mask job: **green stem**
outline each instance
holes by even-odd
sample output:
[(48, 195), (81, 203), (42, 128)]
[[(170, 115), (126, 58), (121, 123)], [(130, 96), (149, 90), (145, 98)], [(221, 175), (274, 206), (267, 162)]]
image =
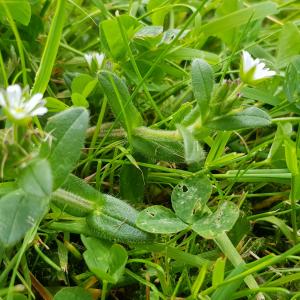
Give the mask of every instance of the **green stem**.
[[(226, 234), (225, 233), (220, 236), (216, 238), (215, 237), (215, 241), (218, 246), (221, 250), (228, 258), (233, 265), (235, 267), (246, 264)], [(247, 276), (243, 279), (250, 289), (255, 289), (259, 288), (259, 287), (256, 281), (252, 275)]]
[(74, 194), (63, 189), (57, 189), (56, 191), (52, 193), (51, 197), (51, 201), (52, 201), (57, 205), (60, 207), (66, 208), (67, 211), (69, 207), (71, 209), (69, 210), (79, 211), (81, 215), (82, 214), (85, 215), (89, 213), (93, 212), (95, 205), (95, 203), (94, 203)]
[(101, 300), (105, 300), (106, 298), (107, 289), (108, 283), (106, 280), (103, 280), (102, 290), (101, 295)]
[(37, 253), (44, 261), (45, 262), (51, 267), (57, 271), (60, 272), (63, 270), (56, 264), (47, 256), (40, 250), (39, 246), (35, 243), (34, 246), (34, 248)]
[(8, 81), (6, 71), (5, 72), (5, 67), (1, 51), (0, 49), (0, 67), (4, 83), (4, 86), (7, 87), (8, 85)]
[(297, 186), (299, 181), (300, 175), (293, 175), (292, 173), (291, 184), (290, 200), (291, 204), (291, 220), (293, 231), (293, 235), (292, 233), (294, 245), (295, 244), (297, 244), (298, 238), (298, 234), (297, 215), (297, 191)]
[(153, 129), (146, 127), (138, 127), (134, 129), (133, 135), (139, 136), (144, 138), (147, 139), (153, 140), (168, 141), (182, 141), (182, 137), (179, 132), (178, 130), (163, 130)]

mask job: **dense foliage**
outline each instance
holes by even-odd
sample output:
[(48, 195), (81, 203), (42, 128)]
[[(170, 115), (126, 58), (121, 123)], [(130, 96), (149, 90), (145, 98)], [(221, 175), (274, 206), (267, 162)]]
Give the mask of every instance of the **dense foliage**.
[(12, 300), (37, 299), (71, 300), (108, 299), (213, 299), (300, 299), (299, 244), (300, 152), (300, 21), (300, 2), (295, 1), (186, 0), (107, 1), (61, 0), (51, 1), (1, 0), (0, 6), (0, 299)]

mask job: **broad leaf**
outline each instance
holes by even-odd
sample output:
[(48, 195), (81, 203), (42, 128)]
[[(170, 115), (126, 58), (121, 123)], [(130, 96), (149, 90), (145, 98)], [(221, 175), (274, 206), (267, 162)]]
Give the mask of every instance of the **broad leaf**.
[(120, 192), (121, 198), (125, 199), (131, 203), (142, 203), (143, 201), (145, 189), (147, 174), (147, 168), (137, 168), (137, 166), (124, 164), (121, 168), (120, 175)]
[(239, 210), (237, 206), (231, 202), (223, 202), (217, 211), (212, 214), (206, 216), (202, 216), (198, 221), (193, 224), (192, 229), (196, 232), (203, 237), (207, 239), (212, 239), (225, 232), (230, 230), (233, 227), (239, 216)]
[(122, 25), (129, 41), (133, 36), (140, 24), (134, 17), (126, 15), (122, 15), (115, 18), (105, 20), (100, 23), (100, 37), (101, 43), (105, 48), (108, 53), (115, 59), (123, 59), (126, 57), (127, 47), (124, 42), (122, 36), (121, 30), (117, 18), (118, 18)]
[(54, 300), (93, 300), (92, 294), (88, 292), (88, 291), (81, 287), (69, 287), (61, 289), (59, 292), (55, 293)]
[(80, 151), (84, 144), (85, 135), (88, 127), (89, 116), (87, 110), (82, 108), (76, 107), (64, 111), (50, 118), (45, 129), (48, 135), (48, 138), (42, 145), (40, 153), (41, 157), (48, 158), (52, 169), (53, 181), (53, 191), (63, 184), (69, 174), (76, 165), (80, 155)]
[(40, 159), (30, 163), (29, 165), (22, 169), (20, 174), (18, 178), (18, 183), (20, 187), (24, 191), (28, 194), (34, 195), (38, 197), (45, 197), (50, 195), (52, 191), (52, 175), (50, 165), (46, 159)]
[(137, 219), (136, 223), (138, 227), (145, 231), (153, 233), (168, 234), (179, 232), (187, 228), (188, 226), (175, 216), (175, 214), (169, 209), (163, 206), (157, 205), (156, 206), (152, 206), (145, 209), (140, 213)]
[(146, 138), (139, 136), (132, 136), (132, 145), (135, 151), (142, 155), (144, 157), (151, 160), (157, 161), (159, 160), (171, 162), (185, 162), (184, 155), (184, 150), (183, 143), (180, 141), (161, 140)]
[(254, 107), (249, 107), (243, 111), (235, 113), (230, 114), (216, 118), (209, 122), (205, 124), (205, 126), (212, 129), (228, 131), (226, 130), (236, 130), (248, 128), (256, 128), (269, 126), (271, 123), (271, 119), (269, 115), (261, 109)]
[(299, 55), (300, 51), (300, 32), (296, 25), (292, 23), (287, 23), (283, 25), (279, 39), (278, 44), (277, 64), (280, 67), (286, 66), (292, 60), (294, 56)]
[(214, 35), (231, 30), (231, 29), (240, 27), (242, 25), (246, 24), (250, 21), (254, 21), (257, 20), (262, 19), (270, 15), (277, 13), (277, 7), (275, 3), (268, 1), (256, 4), (255, 4), (243, 9), (238, 10), (224, 16), (211, 21), (206, 24), (202, 26), (202, 32), (208, 36), (210, 35)]
[(30, 2), (27, 0), (13, 0), (15, 1), (7, 0), (1, 0), (0, 2), (0, 20), (4, 19), (6, 17), (6, 13), (2, 3), (1, 2), (4, 2), (7, 8), (8, 8), (13, 19), (19, 22), (24, 25), (28, 25), (30, 21), (31, 15), (31, 9)]
[(82, 236), (82, 240), (84, 244), (87, 249), (84, 253), (84, 258), (90, 270), (99, 278), (107, 281), (114, 284), (118, 282), (124, 271), (128, 256), (126, 250), (121, 245), (115, 244), (111, 246), (111, 244), (91, 237), (86, 237)]
[(136, 126), (142, 125), (143, 121), (140, 114), (134, 105), (131, 101), (129, 93), (127, 87), (123, 81), (116, 75), (108, 71), (102, 71), (99, 76), (99, 81), (107, 97), (113, 112), (127, 132), (131, 132)]
[[(134, 225), (129, 222), (117, 218), (106, 214), (100, 211), (96, 211), (96, 212), (90, 215), (86, 218), (87, 224), (89, 229), (96, 234), (104, 239), (112, 241), (118, 241), (128, 243), (146, 243), (153, 242), (154, 236), (148, 233), (141, 230)], [(122, 214), (122, 211), (120, 210), (119, 214)]]
[(213, 86), (214, 84), (213, 71), (208, 63), (201, 59), (195, 59), (192, 64), (192, 85), (194, 94), (199, 106), (201, 115), (203, 119), (204, 119), (208, 112), (209, 108), (209, 104), (211, 97)]
[(207, 176), (193, 176), (184, 180), (176, 186), (173, 190), (171, 199), (173, 208), (177, 216), (185, 222), (189, 223), (193, 222), (195, 216), (201, 214), (206, 205), (206, 204), (209, 199), (211, 194), (212, 188), (211, 184)]
[(48, 198), (44, 197), (39, 197), (32, 195), (26, 194), (20, 190), (15, 191), (7, 194), (0, 199), (0, 243), (7, 247), (12, 246), (24, 237), (24, 236), (29, 229), (34, 226), (37, 220), (42, 217), (46, 210), (48, 203)]
[(285, 75), (285, 79), (283, 87), (284, 89), (285, 94), (289, 102), (293, 103), (293, 102), (297, 101), (297, 107), (299, 107), (299, 99), (298, 95), (300, 94), (300, 84), (299, 86), (300, 78), (300, 55), (299, 55), (295, 57), (287, 67)]

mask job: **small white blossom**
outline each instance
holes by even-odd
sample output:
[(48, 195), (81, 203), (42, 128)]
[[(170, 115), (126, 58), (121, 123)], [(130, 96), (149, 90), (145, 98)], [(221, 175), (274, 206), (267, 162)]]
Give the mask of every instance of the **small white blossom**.
[(26, 88), (22, 91), (21, 87), (16, 84), (14, 85), (8, 86), (6, 90), (0, 91), (0, 105), (3, 109), (4, 113), (6, 114), (8, 118), (14, 121), (20, 121), (31, 118), (31, 117), (44, 114), (47, 112), (47, 108), (44, 106), (45, 102), (42, 94), (38, 93), (30, 97), (28, 92), (28, 88)]
[(250, 52), (244, 51), (242, 53), (241, 67), (240, 70), (240, 76), (243, 81), (244, 82), (250, 84), (254, 84), (259, 82), (267, 78), (269, 78), (275, 75), (277, 73), (274, 71), (268, 69), (270, 68), (266, 68), (264, 63), (262, 61), (261, 63), (259, 59), (253, 59), (249, 53)]
[(87, 63), (90, 68), (91, 69), (95, 71), (100, 70), (102, 66), (105, 57), (106, 56), (102, 53), (91, 52), (84, 55), (84, 57)]

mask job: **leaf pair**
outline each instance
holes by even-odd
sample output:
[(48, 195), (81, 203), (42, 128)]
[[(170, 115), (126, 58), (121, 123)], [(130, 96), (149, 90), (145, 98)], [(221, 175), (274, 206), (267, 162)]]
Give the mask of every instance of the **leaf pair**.
[(62, 185), (71, 171), (74, 167), (80, 155), (80, 150), (83, 146), (86, 130), (88, 126), (88, 113), (85, 109), (79, 108), (73, 108), (56, 115), (50, 119), (46, 127), (47, 136), (45, 141), (42, 145), (39, 157), (33, 161), (22, 170), (17, 180), (18, 188), (0, 198), (0, 242), (4, 247), (8, 247), (12, 246), (22, 238), (28, 230), (34, 226), (42, 217), (47, 210), (51, 194)]
[(206, 205), (211, 193), (212, 188), (209, 179), (205, 176), (194, 176), (184, 180), (175, 187), (172, 193), (172, 206), (175, 212), (175, 214), (169, 209), (159, 205), (150, 207), (142, 211), (139, 215), (137, 221), (137, 226), (146, 231), (154, 233), (169, 234), (178, 232), (190, 228), (205, 238), (213, 238), (231, 229), (238, 218), (239, 211), (235, 204), (229, 202), (225, 202), (213, 213), (210, 212)]

